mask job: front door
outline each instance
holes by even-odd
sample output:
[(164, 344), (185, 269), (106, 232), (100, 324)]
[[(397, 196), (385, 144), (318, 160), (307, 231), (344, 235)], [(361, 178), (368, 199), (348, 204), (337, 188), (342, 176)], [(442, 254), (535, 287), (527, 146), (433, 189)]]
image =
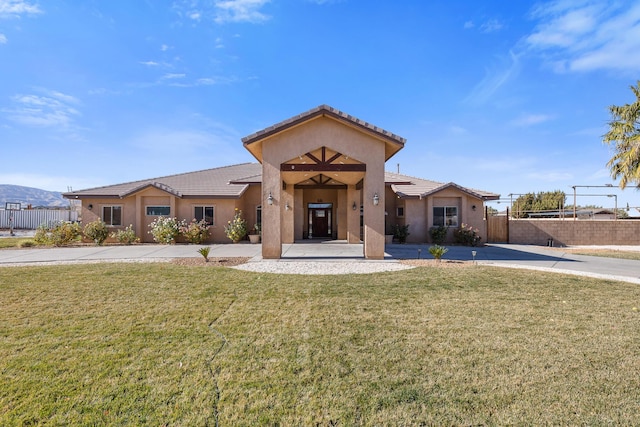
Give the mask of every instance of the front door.
[(321, 204), (309, 204), (309, 225), (308, 234), (309, 238), (328, 238), (332, 237), (332, 204)]

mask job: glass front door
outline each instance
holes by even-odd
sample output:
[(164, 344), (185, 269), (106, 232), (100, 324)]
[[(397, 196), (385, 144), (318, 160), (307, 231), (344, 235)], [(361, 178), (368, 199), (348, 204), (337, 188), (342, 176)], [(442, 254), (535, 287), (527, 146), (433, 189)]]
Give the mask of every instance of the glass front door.
[(308, 205), (309, 222), (308, 225), (308, 238), (332, 238), (332, 204), (328, 203), (315, 203)]

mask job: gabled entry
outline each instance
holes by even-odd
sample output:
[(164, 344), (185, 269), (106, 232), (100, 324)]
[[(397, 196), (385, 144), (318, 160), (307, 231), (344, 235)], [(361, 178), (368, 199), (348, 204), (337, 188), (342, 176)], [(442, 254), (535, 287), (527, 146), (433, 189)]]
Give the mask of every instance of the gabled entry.
[[(364, 257), (382, 260), (384, 256), (384, 201), (385, 195), (384, 162), (404, 146), (405, 139), (325, 105), (316, 108), (258, 132), (243, 139), (244, 146), (262, 163), (262, 185), (263, 211), (262, 250), (264, 258), (281, 258), (283, 242), (293, 242), (298, 233), (301, 235), (309, 214), (318, 215), (318, 222), (311, 223), (311, 236), (318, 226), (330, 228), (330, 234), (335, 234), (335, 229), (342, 230), (350, 242), (360, 237), (360, 211), (357, 207), (362, 206), (363, 215)], [(314, 204), (330, 204), (330, 208), (314, 207)], [(321, 219), (331, 215), (331, 222), (326, 224)]]

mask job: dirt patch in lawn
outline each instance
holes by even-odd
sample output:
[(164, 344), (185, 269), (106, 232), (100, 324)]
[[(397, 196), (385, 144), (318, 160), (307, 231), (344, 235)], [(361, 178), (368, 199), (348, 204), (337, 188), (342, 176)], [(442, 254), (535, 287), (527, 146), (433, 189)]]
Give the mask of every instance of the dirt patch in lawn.
[(407, 260), (401, 260), (400, 263), (409, 265), (413, 266), (422, 267), (428, 266), (432, 267), (453, 268), (464, 268), (474, 266), (474, 262), (470, 261), (444, 260), (438, 261), (434, 259), (411, 259)]
[(188, 266), (196, 266), (211, 267), (222, 266), (229, 267), (238, 265), (246, 263), (251, 258), (247, 257), (210, 257), (207, 263), (203, 257), (196, 257), (192, 258), (176, 258), (171, 261), (174, 264)]

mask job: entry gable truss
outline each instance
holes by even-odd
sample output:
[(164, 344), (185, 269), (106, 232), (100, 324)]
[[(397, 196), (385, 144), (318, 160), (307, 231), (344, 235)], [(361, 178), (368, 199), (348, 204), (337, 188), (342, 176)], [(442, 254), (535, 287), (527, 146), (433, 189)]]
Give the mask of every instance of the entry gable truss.
[[(358, 162), (338, 152), (332, 152), (323, 145), (315, 154), (310, 152), (307, 153), (297, 159), (281, 164), (280, 168), (282, 172), (366, 172), (366, 164)], [(326, 158), (329, 153), (330, 157)]]
[(329, 119), (368, 135), (373, 138), (383, 142), (385, 145), (385, 161), (392, 157), (392, 156), (405, 146), (406, 139), (327, 105), (323, 104), (308, 111), (242, 138), (242, 141), (245, 147), (259, 162), (263, 162), (262, 144), (271, 138), (322, 118)]

